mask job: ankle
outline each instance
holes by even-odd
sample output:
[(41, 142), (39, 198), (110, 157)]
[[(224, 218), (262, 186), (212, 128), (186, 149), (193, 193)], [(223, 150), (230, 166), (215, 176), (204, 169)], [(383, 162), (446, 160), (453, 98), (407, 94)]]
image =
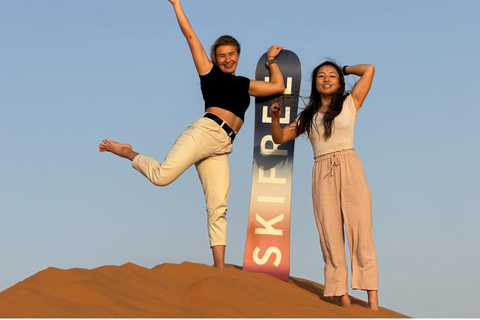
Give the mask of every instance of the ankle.
[(348, 294), (344, 294), (344, 295), (338, 297), (338, 300), (341, 307), (347, 308), (351, 306), (351, 302), (349, 297)]
[(368, 297), (368, 308), (370, 308), (372, 310), (379, 310), (378, 303), (378, 291), (376, 290), (369, 290), (371, 291), (367, 291)]

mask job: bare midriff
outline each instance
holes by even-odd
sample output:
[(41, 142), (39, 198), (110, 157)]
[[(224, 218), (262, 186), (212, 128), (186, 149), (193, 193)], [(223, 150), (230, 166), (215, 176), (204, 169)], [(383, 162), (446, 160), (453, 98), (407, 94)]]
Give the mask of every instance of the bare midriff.
[(208, 112), (216, 115), (223, 119), (236, 133), (238, 133), (242, 126), (244, 122), (237, 116), (233, 113), (227, 110), (217, 107), (210, 107), (206, 109), (206, 112)]

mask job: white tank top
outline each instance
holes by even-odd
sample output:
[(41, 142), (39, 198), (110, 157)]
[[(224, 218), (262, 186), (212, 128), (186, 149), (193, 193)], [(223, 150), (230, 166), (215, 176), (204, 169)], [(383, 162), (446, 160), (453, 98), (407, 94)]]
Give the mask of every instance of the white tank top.
[(323, 136), (324, 132), (324, 128), (323, 119), (324, 113), (317, 112), (313, 121), (316, 123), (318, 131), (314, 127), (309, 137), (314, 153), (314, 158), (328, 153), (348, 149), (353, 149), (354, 129), (356, 118), (358, 113), (353, 101), (352, 95), (350, 93), (344, 101), (341, 113), (334, 119), (332, 129), (331, 137), (325, 141)]

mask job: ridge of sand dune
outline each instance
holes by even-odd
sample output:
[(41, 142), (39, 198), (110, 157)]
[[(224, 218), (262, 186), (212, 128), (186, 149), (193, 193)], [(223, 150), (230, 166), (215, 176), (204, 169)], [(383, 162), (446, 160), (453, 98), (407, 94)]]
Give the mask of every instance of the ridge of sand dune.
[(252, 317), (285, 318), (315, 317), (342, 318), (360, 317), (377, 318), (407, 317), (403, 315), (384, 308), (377, 312), (365, 308), (366, 302), (352, 298), (352, 307), (346, 309), (338, 306), (322, 297), (323, 286), (307, 280), (291, 277), (288, 283), (265, 274), (244, 272), (240, 267), (230, 265), (224, 270), (197, 263), (184, 262), (180, 264), (165, 263), (150, 269), (130, 263), (119, 266), (105, 266), (90, 270), (77, 268), (65, 270), (54, 268), (46, 269), (0, 293), (0, 317), (25, 317), (29, 318), (48, 317), (77, 318), (92, 317), (99, 318), (116, 317), (133, 318), (154, 317), (197, 317), (248, 318)]

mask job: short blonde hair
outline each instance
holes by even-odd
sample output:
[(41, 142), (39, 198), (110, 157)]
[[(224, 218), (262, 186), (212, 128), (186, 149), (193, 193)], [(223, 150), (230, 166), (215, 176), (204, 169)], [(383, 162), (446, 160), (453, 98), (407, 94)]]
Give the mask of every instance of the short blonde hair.
[(214, 42), (214, 43), (211, 48), (211, 59), (214, 64), (219, 65), (217, 64), (216, 55), (216, 49), (221, 46), (226, 45), (231, 45), (235, 47), (238, 54), (240, 55), (241, 47), (238, 41), (233, 37), (229, 35), (224, 35), (220, 37)]

